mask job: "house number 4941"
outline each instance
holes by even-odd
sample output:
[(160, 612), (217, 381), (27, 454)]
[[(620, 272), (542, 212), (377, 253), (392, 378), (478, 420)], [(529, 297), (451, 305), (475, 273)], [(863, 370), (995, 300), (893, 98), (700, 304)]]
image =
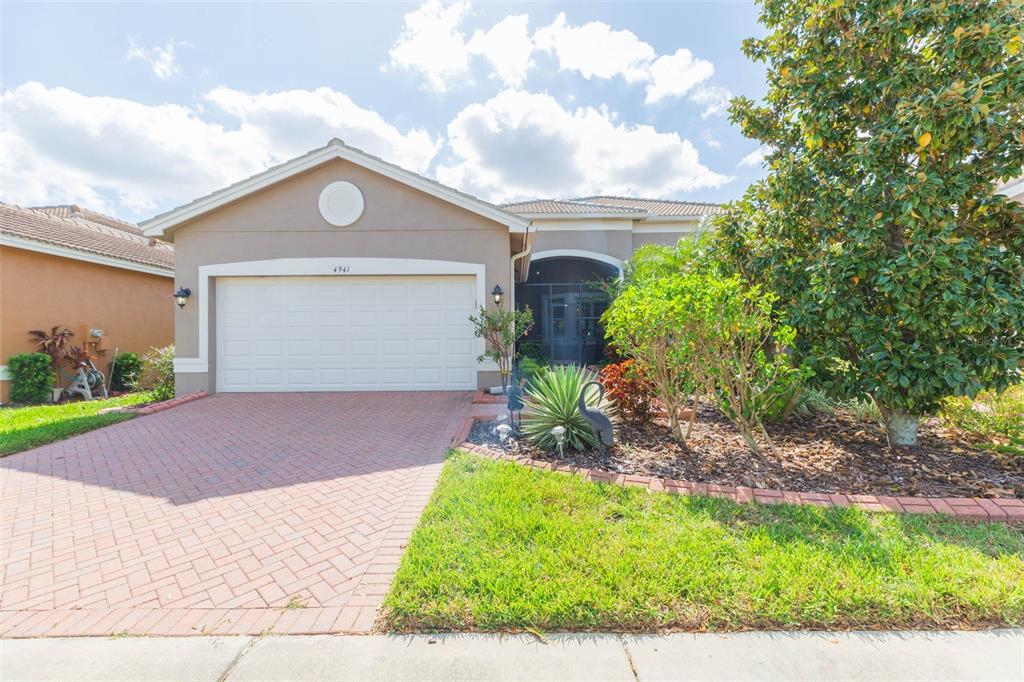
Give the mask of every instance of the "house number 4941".
[(349, 273), (350, 269), (350, 266), (337, 265), (332, 268), (332, 272), (336, 274), (340, 274)]

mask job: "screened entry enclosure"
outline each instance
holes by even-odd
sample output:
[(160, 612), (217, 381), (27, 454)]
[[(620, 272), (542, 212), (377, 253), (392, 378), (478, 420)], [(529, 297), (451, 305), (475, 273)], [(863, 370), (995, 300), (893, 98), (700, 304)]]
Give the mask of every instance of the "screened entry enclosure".
[(619, 270), (613, 265), (583, 258), (559, 257), (532, 262), (527, 281), (516, 286), (516, 300), (518, 309), (528, 306), (533, 310), (535, 325), (524, 341), (540, 344), (548, 361), (557, 364), (596, 364), (601, 360), (605, 348), (604, 331), (599, 321), (608, 304), (608, 297), (601, 287), (601, 283), (619, 276)]

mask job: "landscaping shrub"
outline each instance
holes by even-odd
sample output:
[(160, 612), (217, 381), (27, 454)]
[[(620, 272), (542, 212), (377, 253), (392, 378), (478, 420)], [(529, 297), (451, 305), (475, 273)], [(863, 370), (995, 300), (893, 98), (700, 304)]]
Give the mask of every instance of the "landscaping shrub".
[(619, 363), (606, 365), (601, 371), (600, 380), (607, 390), (609, 398), (614, 400), (618, 411), (623, 419), (643, 424), (650, 421), (654, 413), (655, 387), (646, 377), (640, 365), (635, 360), (625, 360)]
[(1017, 385), (1000, 393), (988, 392), (980, 394), (973, 400), (965, 397), (951, 398), (944, 402), (939, 413), (943, 420), (958, 429), (979, 439), (987, 441), (986, 447), (1001, 452), (1024, 455), (1024, 385)]
[(635, 361), (644, 368), (645, 375), (653, 385), (657, 395), (668, 413), (673, 437), (682, 444), (687, 439), (677, 418), (694, 389), (692, 370), (691, 341), (686, 331), (687, 310), (686, 275), (678, 275), (633, 281), (616, 296), (602, 317), (606, 333), (619, 352)]
[(773, 316), (774, 294), (762, 291), (759, 286), (745, 286), (738, 276), (726, 277), (692, 275), (687, 278), (690, 290), (686, 298), (690, 313), (686, 321), (684, 334), (690, 339), (695, 381), (704, 395), (719, 396), (725, 412), (739, 429), (749, 447), (755, 452), (761, 452), (753, 436), (758, 432), (772, 449), (771, 440), (762, 424), (777, 409), (780, 402), (791, 400), (785, 396), (800, 381), (805, 370), (794, 366), (784, 350), (794, 343), (795, 329), (777, 322)]
[(174, 366), (174, 346), (170, 345), (162, 348), (151, 348), (142, 360), (142, 367), (138, 385), (145, 390), (150, 391), (154, 400), (166, 400), (174, 397), (175, 391)]
[(12, 356), (8, 361), (8, 370), (11, 376), (11, 400), (16, 403), (40, 403), (49, 401), (53, 384), (53, 373), (51, 357), (45, 353), (22, 353)]
[(110, 369), (111, 376), (110, 381), (111, 389), (115, 391), (132, 391), (139, 379), (142, 368), (142, 359), (136, 353), (128, 351), (117, 355)]
[[(597, 447), (599, 443), (578, 408), (578, 399), (583, 386), (598, 379), (596, 374), (585, 368), (573, 365), (548, 367), (533, 378), (529, 392), (524, 398), (525, 405), (522, 414), (522, 430), (527, 439), (540, 447), (551, 449), (557, 447), (557, 442), (550, 430), (558, 425), (566, 428), (565, 445), (572, 449), (580, 450)], [(597, 388), (591, 388), (587, 393), (585, 401), (588, 407), (600, 408), (613, 420), (615, 413), (615, 404), (607, 397), (599, 400)]]
[(528, 387), (535, 376), (542, 372), (546, 367), (532, 357), (526, 356), (520, 358), (517, 363), (518, 378)]
[(521, 359), (531, 358), (538, 366), (543, 366), (548, 364), (548, 359), (544, 351), (542, 343), (537, 341), (522, 341), (516, 344), (517, 357)]

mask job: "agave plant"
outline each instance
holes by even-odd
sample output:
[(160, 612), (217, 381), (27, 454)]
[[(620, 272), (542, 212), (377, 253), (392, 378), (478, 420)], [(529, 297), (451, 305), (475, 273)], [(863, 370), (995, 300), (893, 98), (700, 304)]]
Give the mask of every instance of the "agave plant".
[[(569, 365), (546, 368), (535, 375), (529, 384), (528, 395), (524, 397), (524, 408), (522, 412), (522, 431), (530, 442), (542, 448), (551, 449), (557, 446), (556, 440), (550, 430), (558, 425), (565, 428), (564, 442), (567, 447), (578, 450), (597, 447), (598, 443), (587, 422), (578, 409), (578, 401), (581, 390), (587, 383), (599, 380), (596, 374), (580, 366)], [(591, 408), (599, 408), (614, 421), (615, 406), (613, 401), (603, 398), (602, 393), (595, 386), (587, 390), (586, 405)]]

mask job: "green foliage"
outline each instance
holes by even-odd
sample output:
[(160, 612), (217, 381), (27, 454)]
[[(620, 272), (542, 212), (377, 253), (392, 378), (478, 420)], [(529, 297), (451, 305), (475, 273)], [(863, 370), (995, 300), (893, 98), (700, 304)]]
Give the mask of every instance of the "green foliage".
[[(550, 430), (557, 426), (565, 427), (565, 445), (572, 449), (581, 450), (598, 447), (598, 442), (578, 408), (578, 398), (584, 385), (598, 379), (597, 375), (583, 367), (571, 365), (549, 367), (536, 375), (530, 385), (530, 391), (524, 398), (525, 405), (522, 414), (522, 431), (529, 441), (542, 448), (553, 449), (558, 445)], [(609, 417), (614, 419), (614, 402), (607, 398), (600, 400), (596, 386), (587, 391), (586, 400), (587, 407), (601, 408)]]
[(1017, 385), (1000, 393), (992, 392), (983, 392), (973, 400), (961, 397), (948, 399), (942, 404), (939, 414), (947, 423), (977, 439), (985, 441), (984, 445), (989, 449), (1013, 454), (1024, 455), (1024, 385)]
[(516, 356), (522, 359), (529, 358), (536, 362), (539, 366), (548, 364), (548, 358), (544, 351), (542, 343), (537, 341), (522, 341), (516, 344)]
[[(727, 255), (727, 269), (777, 292), (784, 314), (801, 332), (794, 344), (799, 359), (814, 369), (820, 384), (845, 400), (870, 394), (890, 411), (922, 412), (950, 393), (972, 394), (984, 386), (1009, 384), (1024, 347), (1016, 331), (1023, 319), (1020, 208), (991, 193), (998, 181), (1019, 175), (1023, 165), (1021, 130), (1020, 6), (1002, 2), (967, 8), (930, 3), (846, 5), (765, 0), (763, 21), (773, 33), (746, 43), (746, 53), (769, 64), (770, 93), (763, 107), (741, 98), (733, 107), (734, 118), (770, 148), (771, 177), (756, 186), (719, 221), (718, 248)], [(702, 258), (692, 248), (676, 258), (654, 246), (631, 263), (623, 291), (636, 280), (663, 278)], [(797, 393), (782, 380), (775, 383), (779, 396), (764, 395), (766, 416), (785, 408)]]
[(653, 384), (645, 375), (640, 365), (633, 360), (626, 360), (619, 363), (606, 365), (600, 372), (600, 380), (605, 387), (609, 398), (615, 401), (619, 414), (626, 420), (642, 424), (649, 423), (654, 413), (656, 392)]
[(118, 354), (111, 370), (111, 389), (117, 391), (129, 391), (133, 389), (137, 383), (142, 370), (142, 360), (136, 353), (128, 351), (123, 353)]
[(546, 369), (546, 365), (542, 364), (530, 356), (524, 356), (519, 359), (517, 363), (518, 377), (526, 386), (530, 385), (534, 377)]
[(508, 310), (501, 307), (489, 310), (481, 306), (476, 314), (470, 316), (469, 320), (473, 324), (475, 336), (486, 340), (486, 351), (477, 358), (479, 363), (488, 358), (497, 364), (500, 372), (503, 390), (507, 390), (507, 384), (515, 358), (514, 351), (516, 341), (529, 332), (533, 325), (533, 317), (531, 309), (527, 306), (521, 310)]
[(11, 400), (16, 403), (42, 403), (50, 400), (54, 377), (51, 357), (47, 353), (39, 352), (35, 353), (21, 353), (8, 358), (8, 370), (11, 376)]
[[(615, 297), (601, 318), (606, 334), (620, 353), (636, 362), (650, 381), (669, 415), (673, 437), (680, 442), (685, 442), (685, 437), (677, 417), (693, 390), (692, 341), (686, 330), (690, 313), (685, 293), (692, 288), (690, 276), (677, 273), (660, 277), (639, 276), (632, 279)], [(640, 255), (644, 259), (653, 250)]]
[(764, 419), (784, 416), (793, 408), (806, 370), (794, 367), (784, 350), (793, 345), (795, 330), (778, 322), (773, 313), (774, 295), (756, 286), (747, 286), (738, 275), (723, 276), (710, 262), (699, 241), (686, 243), (684, 239), (677, 248), (649, 247), (639, 250), (635, 265), (631, 260), (632, 278), (613, 301), (602, 319), (606, 332), (623, 354), (637, 361), (668, 411), (674, 437), (682, 443), (687, 439), (676, 416), (693, 390), (706, 396), (720, 398), (724, 412), (738, 425), (750, 447), (757, 450), (754, 433), (758, 432), (770, 443), (762, 423)]
[(175, 350), (173, 345), (160, 348), (153, 348), (142, 358), (142, 368), (138, 383), (138, 386), (150, 392), (153, 400), (159, 401), (173, 398), (175, 394), (174, 360)]
[(803, 367), (794, 367), (785, 350), (794, 343), (795, 329), (777, 322), (773, 316), (774, 295), (756, 286), (746, 286), (738, 276), (725, 277), (692, 273), (681, 279), (677, 294), (689, 313), (680, 332), (681, 337), (687, 339), (695, 382), (705, 395), (718, 396), (725, 412), (740, 430), (750, 449), (760, 451), (755, 439), (756, 432), (772, 447), (762, 422), (767, 418), (788, 411), (806, 371)]
[(809, 506), (736, 504), (726, 500), (655, 493), (643, 489), (591, 483), (575, 477), (456, 452), (448, 459), (433, 495), (409, 541), (383, 608), (388, 627), (399, 631), (474, 630), (588, 631), (729, 630), (957, 629), (1024, 625), (1024, 532), (1010, 524), (962, 522), (942, 515), (895, 514)]
[(774, 290), (785, 318), (799, 331), (794, 349), (815, 371), (816, 383), (840, 399), (871, 396), (890, 413), (923, 414), (951, 395), (973, 396), (983, 389), (1001, 390), (1017, 380), (1024, 347), (1024, 207), (993, 192), (1001, 182), (1021, 176), (1024, 165), (1024, 55), (1021, 49), (1022, 4), (1006, 0), (988, 2), (761, 0), (765, 36), (744, 42), (744, 53), (767, 66), (768, 91), (762, 103), (738, 97), (730, 108), (733, 121), (765, 146), (769, 175), (717, 219), (717, 244), (730, 270)]

